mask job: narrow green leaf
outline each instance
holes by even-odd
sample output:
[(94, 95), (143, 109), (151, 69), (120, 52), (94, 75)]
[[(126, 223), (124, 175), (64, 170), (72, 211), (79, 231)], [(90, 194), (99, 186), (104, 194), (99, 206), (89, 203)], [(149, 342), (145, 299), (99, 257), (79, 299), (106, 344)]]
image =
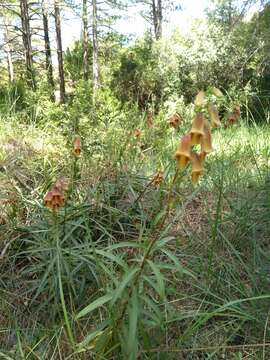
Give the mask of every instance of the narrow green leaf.
[(194, 279), (196, 278), (195, 275), (188, 270), (183, 267), (180, 263), (176, 256), (169, 251), (170, 250), (165, 249), (161, 249), (161, 251), (167, 255), (173, 262), (174, 263), (176, 268), (181, 274), (185, 274), (190, 276), (194, 278)]
[(159, 269), (156, 265), (155, 263), (150, 260), (147, 260), (147, 262), (149, 265), (154, 274), (156, 281), (158, 286), (157, 287), (158, 293), (161, 299), (163, 300), (165, 297), (165, 288), (163, 275), (161, 273)]
[(97, 299), (91, 303), (83, 309), (76, 315), (76, 319), (78, 319), (88, 314), (96, 309), (100, 307), (112, 299), (112, 294), (107, 294)]
[(15, 360), (13, 359), (7, 355), (3, 353), (0, 351), (0, 357), (1, 355), (2, 359), (7, 360)]
[(117, 300), (122, 294), (122, 293), (126, 287), (133, 278), (136, 273), (139, 269), (138, 267), (133, 269), (124, 275), (123, 279), (119, 286), (115, 291), (112, 301), (111, 305), (114, 305)]

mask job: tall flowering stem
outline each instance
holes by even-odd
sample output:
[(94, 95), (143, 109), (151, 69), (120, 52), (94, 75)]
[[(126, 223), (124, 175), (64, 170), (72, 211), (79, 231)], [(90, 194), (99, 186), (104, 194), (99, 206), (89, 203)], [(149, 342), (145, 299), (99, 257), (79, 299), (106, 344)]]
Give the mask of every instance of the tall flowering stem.
[(154, 231), (154, 235), (148, 246), (148, 247), (144, 255), (139, 269), (135, 276), (133, 281), (133, 285), (130, 288), (129, 292), (128, 297), (125, 302), (124, 302), (122, 311), (120, 316), (118, 319), (118, 323), (120, 323), (123, 319), (125, 315), (128, 304), (132, 294), (133, 288), (137, 286), (140, 278), (143, 272), (145, 265), (147, 261), (151, 256), (151, 252), (154, 246), (158, 240), (159, 238), (160, 231), (163, 229), (166, 222), (168, 218), (170, 210), (171, 200), (173, 189), (177, 179), (179, 170), (177, 169), (175, 173), (170, 186), (169, 191), (164, 204), (166, 206), (164, 215), (163, 216), (157, 224), (157, 225)]

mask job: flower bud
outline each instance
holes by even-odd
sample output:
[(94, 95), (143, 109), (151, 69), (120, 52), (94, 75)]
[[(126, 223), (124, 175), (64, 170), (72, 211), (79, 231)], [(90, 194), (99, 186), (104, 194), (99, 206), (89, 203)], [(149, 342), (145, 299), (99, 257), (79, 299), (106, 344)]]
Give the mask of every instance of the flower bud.
[(61, 192), (69, 190), (67, 189), (69, 188), (67, 179), (63, 178), (58, 178), (55, 183), (54, 186), (54, 188), (58, 189)]
[(213, 103), (209, 103), (208, 107), (208, 111), (212, 127), (215, 128), (221, 126), (221, 122), (220, 121), (218, 111), (216, 107)]
[(197, 106), (199, 107), (203, 106), (203, 105), (205, 98), (205, 92), (201, 90), (202, 91), (198, 91), (200, 92), (196, 95), (194, 103), (196, 107)]
[(215, 87), (211, 87), (213, 88), (211, 89), (213, 94), (217, 97), (222, 97), (223, 95), (224, 94), (220, 91), (221, 90)]

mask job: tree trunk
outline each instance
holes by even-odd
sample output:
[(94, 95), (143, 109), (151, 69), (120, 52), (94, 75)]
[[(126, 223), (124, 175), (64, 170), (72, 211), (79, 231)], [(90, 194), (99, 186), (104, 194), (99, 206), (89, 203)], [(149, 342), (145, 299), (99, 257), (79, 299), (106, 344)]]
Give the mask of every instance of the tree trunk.
[(59, 0), (55, 0), (54, 2), (55, 18), (56, 38), (57, 46), (58, 68), (59, 72), (60, 95), (60, 103), (64, 103), (65, 101), (65, 81), (64, 77), (63, 58), (62, 44), (61, 29), (60, 11), (59, 4)]
[(92, 0), (92, 15), (93, 19), (92, 26), (93, 35), (92, 33), (93, 49), (93, 97), (94, 101), (100, 84), (99, 83), (99, 73), (98, 52), (98, 48), (97, 27), (97, 4), (96, 0)]
[(162, 0), (157, 0), (157, 21), (156, 38), (157, 40), (161, 38), (162, 36), (162, 19), (163, 21), (162, 14)]
[(51, 101), (55, 101), (55, 97), (54, 93), (55, 89), (53, 74), (52, 58), (51, 53), (50, 41), (49, 36), (48, 15), (48, 4), (47, 0), (42, 0), (42, 10), (43, 24), (44, 36), (45, 50), (46, 66), (47, 78), (48, 86), (50, 94)]
[(6, 54), (7, 60), (7, 65), (9, 80), (10, 83), (13, 82), (14, 78), (14, 74), (12, 58), (10, 44), (10, 40), (8, 32), (8, 27), (4, 19), (4, 26), (5, 30), (4, 35), (4, 39), (5, 43), (4, 50)]
[(89, 76), (89, 66), (88, 51), (89, 47), (88, 28), (88, 19), (87, 4), (87, 0), (83, 0), (83, 12), (82, 16), (83, 24), (83, 72), (84, 80), (88, 80)]
[(28, 5), (27, 0), (20, 0), (21, 19), (22, 27), (22, 33), (25, 55), (26, 71), (27, 81), (34, 91), (36, 89), (35, 74), (34, 76), (33, 61), (32, 51), (31, 38), (30, 25), (29, 20)]
[(155, 39), (158, 40), (162, 37), (162, 0), (152, 0), (152, 14), (154, 27)]
[(155, 1), (157, 0), (152, 0), (152, 15), (153, 19), (154, 31), (155, 37), (157, 40), (157, 14), (156, 5)]

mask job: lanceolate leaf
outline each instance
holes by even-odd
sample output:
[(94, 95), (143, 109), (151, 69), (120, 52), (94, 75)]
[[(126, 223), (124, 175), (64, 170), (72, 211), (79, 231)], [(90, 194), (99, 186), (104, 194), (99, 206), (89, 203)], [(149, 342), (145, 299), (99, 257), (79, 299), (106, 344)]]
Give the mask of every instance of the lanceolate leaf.
[(153, 272), (156, 279), (157, 287), (160, 298), (163, 299), (165, 298), (165, 291), (164, 280), (163, 276), (160, 271), (158, 267), (155, 264), (155, 263), (150, 260), (147, 260), (148, 263)]
[(135, 360), (137, 357), (138, 346), (137, 333), (137, 327), (139, 312), (139, 308), (137, 291), (136, 287), (133, 291), (130, 303), (129, 310), (129, 327), (127, 345), (127, 349), (128, 359), (131, 360)]
[(130, 282), (133, 278), (136, 273), (139, 269), (140, 268), (136, 267), (124, 275), (123, 279), (119, 286), (115, 291), (112, 301), (111, 305), (115, 305), (113, 304), (121, 297), (122, 293), (126, 287)]
[(112, 294), (107, 294), (97, 299), (91, 303), (83, 309), (77, 314), (76, 319), (78, 319), (86, 315), (87, 315), (96, 309), (100, 307), (112, 299)]

